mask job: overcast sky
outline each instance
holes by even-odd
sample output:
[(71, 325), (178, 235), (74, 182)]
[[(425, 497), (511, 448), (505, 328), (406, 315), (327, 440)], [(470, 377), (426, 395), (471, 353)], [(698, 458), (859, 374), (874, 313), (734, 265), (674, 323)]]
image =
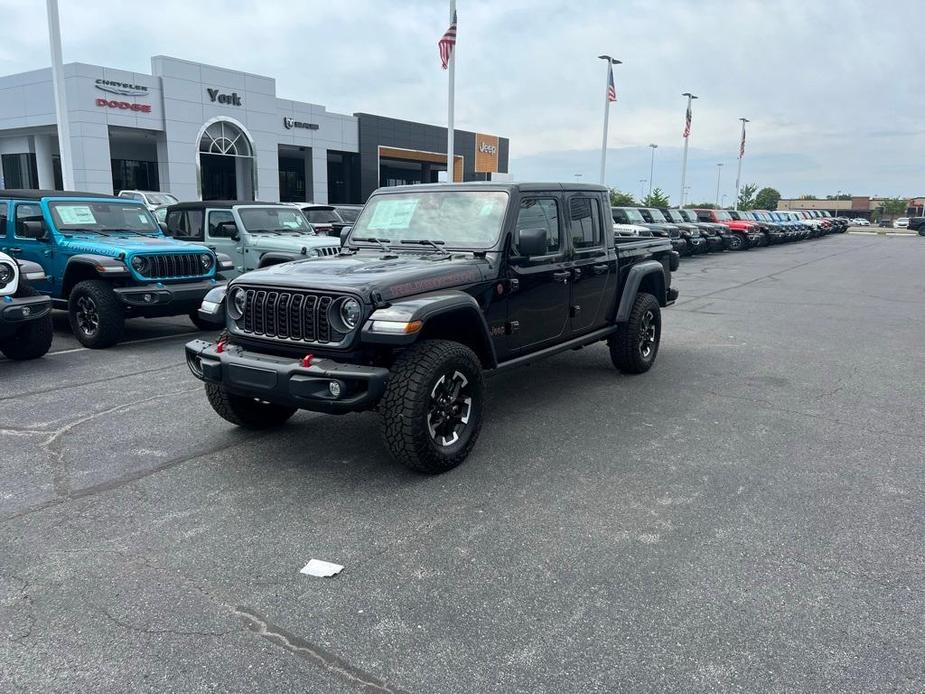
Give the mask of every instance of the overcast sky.
[[(597, 181), (605, 83), (600, 53), (609, 53), (625, 62), (614, 70), (619, 101), (611, 109), (607, 184), (638, 194), (641, 178), (649, 178), (649, 143), (657, 143), (654, 182), (678, 201), (685, 90), (701, 96), (695, 103), (688, 178), (691, 202), (715, 198), (717, 163), (723, 163), (721, 190), (732, 200), (741, 115), (751, 119), (742, 181), (777, 187), (786, 197), (807, 194), (925, 195), (925, 42), (921, 42), (924, 0), (664, 0), (559, 2), (551, 0), (458, 0), (457, 127), (510, 137), (512, 174), (518, 179)], [(276, 77), (278, 96), (324, 104), (330, 111), (373, 113), (438, 124), (446, 123), (446, 73), (440, 69), (436, 41), (447, 26), (448, 3), (442, 0), (211, 1), (167, 0), (139, 4), (101, 0), (60, 0), (64, 59), (149, 73), (151, 55), (163, 54)], [(48, 66), (44, 1), (1, 0), (0, 75)]]

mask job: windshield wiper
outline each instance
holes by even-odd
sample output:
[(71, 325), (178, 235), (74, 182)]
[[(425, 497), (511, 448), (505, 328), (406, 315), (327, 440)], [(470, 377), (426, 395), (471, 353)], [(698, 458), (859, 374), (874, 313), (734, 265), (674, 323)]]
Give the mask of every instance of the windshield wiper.
[(444, 254), (449, 255), (449, 252), (440, 246), (445, 245), (445, 241), (441, 240), (421, 239), (416, 239), (408, 240), (404, 239), (399, 242), (404, 244), (427, 245)]
[(390, 239), (385, 239), (373, 237), (361, 238), (353, 237), (349, 240), (355, 241), (375, 243), (381, 247), (384, 252), (389, 253), (391, 250), (389, 243)]
[(89, 233), (103, 235), (107, 236), (112, 235), (107, 231), (98, 229), (84, 228), (68, 228), (66, 229), (62, 229), (61, 232), (66, 235), (72, 235), (76, 233)]

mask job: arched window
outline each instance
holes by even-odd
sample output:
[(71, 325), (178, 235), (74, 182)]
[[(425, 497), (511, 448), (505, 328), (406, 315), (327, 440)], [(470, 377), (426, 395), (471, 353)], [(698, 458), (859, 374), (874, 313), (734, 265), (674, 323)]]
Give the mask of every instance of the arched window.
[(209, 125), (204, 131), (199, 144), (199, 149), (201, 153), (250, 158), (253, 154), (250, 142), (246, 134), (234, 124), (223, 120), (219, 120)]

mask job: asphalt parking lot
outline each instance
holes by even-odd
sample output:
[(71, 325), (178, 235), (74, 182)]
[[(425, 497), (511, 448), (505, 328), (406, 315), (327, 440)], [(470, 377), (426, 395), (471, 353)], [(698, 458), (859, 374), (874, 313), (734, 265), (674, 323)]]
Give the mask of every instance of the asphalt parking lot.
[[(753, 251), (685, 259), (674, 280), (682, 299), (666, 312), (659, 361), (649, 374), (627, 378), (614, 371), (602, 344), (491, 378), (489, 411), (479, 444), (465, 465), (440, 477), (420, 477), (391, 462), (380, 443), (373, 414), (327, 417), (301, 413), (277, 432), (254, 434), (236, 430), (213, 414), (180, 349), (192, 330), (186, 318), (134, 323), (127, 343), (101, 353), (78, 348), (60, 315), (52, 354), (36, 363), (0, 363), (0, 691), (304, 691), (308, 692), (925, 691), (925, 397), (925, 239), (842, 235)], [(331, 580), (306, 577), (298, 571), (312, 557), (345, 565)]]

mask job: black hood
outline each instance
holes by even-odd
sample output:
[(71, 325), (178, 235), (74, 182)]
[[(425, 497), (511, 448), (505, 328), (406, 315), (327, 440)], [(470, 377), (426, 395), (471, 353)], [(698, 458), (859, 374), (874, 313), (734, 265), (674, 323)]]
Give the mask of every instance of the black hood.
[(231, 283), (305, 289), (336, 292), (341, 291), (357, 294), (370, 301), (374, 292), (386, 300), (449, 288), (462, 289), (487, 279), (493, 270), (488, 259), (462, 254), (449, 257), (439, 253), (386, 253), (369, 249), (349, 254), (290, 262), (247, 273)]

